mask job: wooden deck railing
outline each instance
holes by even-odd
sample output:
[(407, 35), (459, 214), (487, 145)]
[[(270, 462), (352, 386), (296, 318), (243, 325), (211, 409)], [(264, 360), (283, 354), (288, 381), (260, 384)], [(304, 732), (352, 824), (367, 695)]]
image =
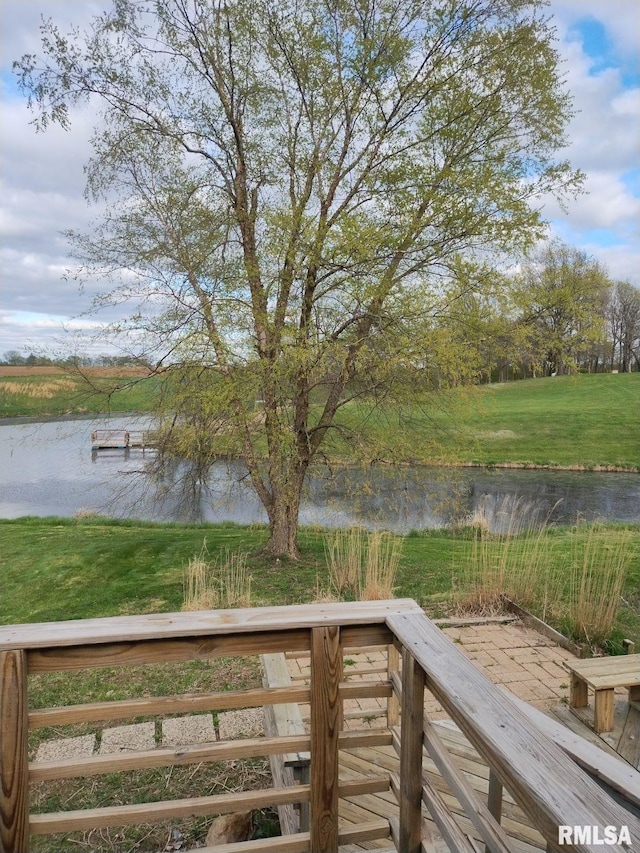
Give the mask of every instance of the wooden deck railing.
[[(529, 723), (524, 715), (427, 618), (412, 600), (387, 601), (122, 617), (0, 627), (0, 850), (4, 853), (28, 853), (32, 836), (152, 822), (188, 816), (212, 815), (292, 803), (309, 803), (309, 830), (299, 835), (245, 843), (243, 849), (269, 851), (304, 850), (337, 852), (339, 845), (385, 838), (403, 853), (419, 853), (423, 848), (423, 803), (455, 853), (476, 853), (477, 844), (462, 832), (437, 790), (430, 785), (422, 766), (423, 746), (438, 767), (486, 846), (495, 853), (511, 850), (499, 818), (503, 784), (547, 840), (550, 850), (595, 851), (596, 847), (581, 842), (572, 847), (558, 845), (558, 825), (627, 825), (637, 846), (640, 841), (639, 821), (605, 794), (563, 752)], [(311, 659), (311, 684), (192, 695), (140, 698), (43, 709), (28, 708), (27, 674), (67, 670), (174, 662), (222, 656), (272, 654), (290, 651), (307, 651)], [(300, 702), (311, 703), (310, 734), (264, 737), (29, 764), (28, 730), (74, 723)], [(237, 793), (51, 813), (29, 813), (30, 783), (138, 769), (307, 751), (311, 755), (309, 783)], [(492, 769), (488, 803), (483, 803), (469, 787), (424, 714), (424, 687), (430, 689)], [(338, 783), (339, 750), (393, 744), (398, 748), (400, 774), (383, 771), (374, 776)], [(338, 798), (385, 792), (391, 787), (399, 802), (399, 819), (379, 819), (346, 828), (338, 825)], [(391, 647), (389, 679), (346, 683), (341, 673), (345, 648)], [(388, 727), (381, 729), (342, 732), (342, 701), (360, 697), (388, 697)], [(396, 648), (402, 657), (401, 674), (396, 670)]]

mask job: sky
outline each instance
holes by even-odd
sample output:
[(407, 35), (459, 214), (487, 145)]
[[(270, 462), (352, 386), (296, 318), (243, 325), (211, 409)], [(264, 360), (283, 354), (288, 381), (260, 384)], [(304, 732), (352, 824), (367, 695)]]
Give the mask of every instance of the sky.
[[(40, 16), (51, 17), (65, 30), (69, 24), (83, 24), (103, 8), (103, 3), (84, 0), (0, 0), (0, 355), (11, 350), (55, 355), (71, 348), (73, 338), (99, 322), (85, 314), (91, 303), (91, 289), (81, 293), (76, 282), (65, 274), (73, 265), (64, 229), (86, 231), (98, 212), (87, 205), (84, 195), (84, 167), (91, 153), (89, 141), (95, 120), (87, 109), (75, 114), (70, 132), (55, 126), (38, 135), (30, 124), (33, 118), (16, 86), (11, 69), (12, 61), (38, 49)], [(604, 265), (610, 277), (640, 286), (640, 2), (636, 0), (550, 0), (549, 9), (557, 29), (559, 51), (576, 112), (568, 129), (569, 146), (561, 153), (586, 174), (586, 192), (562, 212), (553, 200), (544, 206), (543, 215), (549, 222), (549, 235), (581, 249)], [(105, 344), (91, 354), (109, 351)]]

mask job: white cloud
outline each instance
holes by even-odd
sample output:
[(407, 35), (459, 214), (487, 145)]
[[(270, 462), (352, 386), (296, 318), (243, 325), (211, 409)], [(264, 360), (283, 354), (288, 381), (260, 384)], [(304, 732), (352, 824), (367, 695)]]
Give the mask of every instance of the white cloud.
[(605, 28), (612, 43), (612, 48), (619, 57), (635, 59), (638, 49), (638, 32), (640, 28), (640, 7), (635, 0), (552, 0), (551, 9), (561, 35), (565, 36), (568, 30), (576, 21), (590, 18), (600, 22)]
[[(622, 239), (632, 236), (636, 229), (636, 224), (640, 219), (640, 198), (634, 195), (615, 171), (589, 171), (585, 185), (585, 194), (570, 204), (570, 226), (577, 232), (581, 230), (610, 229), (617, 231)], [(547, 214), (554, 219), (562, 219), (563, 215), (558, 205), (550, 200), (545, 207)]]

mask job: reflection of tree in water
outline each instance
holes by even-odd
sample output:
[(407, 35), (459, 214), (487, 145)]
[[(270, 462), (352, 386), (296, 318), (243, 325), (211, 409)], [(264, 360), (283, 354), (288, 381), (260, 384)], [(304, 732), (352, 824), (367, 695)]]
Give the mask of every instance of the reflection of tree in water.
[[(358, 526), (370, 529), (385, 529), (397, 532), (480, 523), (494, 533), (516, 532), (545, 522), (572, 523), (576, 520), (554, 486), (546, 484), (547, 473), (528, 472), (526, 481), (510, 472), (416, 466), (376, 465), (314, 466), (305, 485), (300, 518), (301, 524), (340, 527)], [(265, 522), (264, 510), (251, 487), (246, 468), (240, 460), (219, 460), (207, 463), (154, 454), (148, 456), (136, 470), (118, 473), (122, 482), (111, 502), (115, 515), (181, 521), (187, 523), (230, 520), (239, 523)]]
[[(126, 468), (119, 466), (117, 472), (117, 482), (112, 485), (111, 496), (102, 509), (112, 516), (156, 519), (196, 523), (205, 520), (204, 507), (206, 503), (207, 486), (206, 482), (207, 472), (197, 465), (177, 458), (164, 458), (160, 464), (156, 453), (150, 452), (136, 454), (139, 458), (135, 463), (135, 467), (130, 466), (133, 454), (125, 451), (125, 458), (128, 464)], [(113, 462), (113, 455), (100, 450), (95, 461)]]
[(442, 468), (375, 465), (342, 467), (334, 470), (316, 468), (306, 487), (305, 497), (318, 507), (323, 507), (337, 518), (348, 518), (348, 523), (370, 528), (383, 527), (398, 531), (449, 525), (459, 514), (460, 501), (464, 499), (464, 486), (457, 471)]
[(154, 490), (153, 497), (154, 504), (162, 514), (176, 520), (191, 523), (203, 522), (214, 517), (229, 518), (237, 515), (239, 506), (247, 501), (249, 489), (246, 470), (242, 464), (234, 460), (203, 464), (197, 461), (166, 457), (161, 460), (155, 459), (148, 472)]

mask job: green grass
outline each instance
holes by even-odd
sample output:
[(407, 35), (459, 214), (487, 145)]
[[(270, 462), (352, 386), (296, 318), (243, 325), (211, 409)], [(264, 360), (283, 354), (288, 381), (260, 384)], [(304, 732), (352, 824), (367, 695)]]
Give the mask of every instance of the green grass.
[[(603, 374), (554, 377), (475, 387), (466, 387), (431, 395), (404, 407), (381, 410), (366, 418), (360, 404), (347, 406), (341, 415), (341, 422), (350, 429), (366, 453), (399, 462), (497, 465), (501, 464), (553, 466), (569, 468), (594, 468), (599, 466), (631, 469), (640, 468), (640, 435), (637, 414), (640, 409), (640, 373), (615, 375)], [(333, 441), (333, 453), (338, 457), (352, 451), (341, 437)]]
[[(260, 555), (259, 550), (268, 537), (266, 529), (258, 526), (157, 524), (96, 519), (29, 518), (0, 521), (3, 546), (0, 568), (4, 601), (0, 621), (5, 624), (180, 610), (183, 602), (184, 571), (190, 559), (202, 553), (204, 543), (211, 562), (237, 551), (246, 552), (254, 603), (268, 605), (312, 602), (318, 589), (329, 586), (324, 531), (307, 528), (300, 531), (301, 560), (294, 564)], [(395, 596), (414, 598), (434, 615), (443, 615), (451, 609), (453, 592), (458, 592), (473, 554), (473, 538), (470, 531), (431, 530), (404, 536)], [(624, 588), (623, 603), (615, 628), (640, 644), (640, 555), (635, 554)], [(551, 528), (549, 532), (558, 561), (570, 561), (578, 544), (590, 534), (588, 525), (569, 528)], [(498, 538), (488, 546), (498, 552), (501, 546)], [(617, 525), (602, 525), (609, 536)]]
[[(184, 571), (191, 558), (200, 554), (205, 543), (209, 560), (224, 559), (228, 552), (246, 552), (252, 577), (252, 592), (258, 604), (292, 604), (313, 600), (317, 579), (324, 583), (328, 579), (323, 532), (303, 528), (300, 538), (302, 557), (295, 565), (257, 553), (267, 539), (267, 529), (259, 526), (158, 524), (90, 518), (74, 519), (32, 517), (14, 520), (0, 520), (0, 528), (3, 544), (0, 568), (2, 575), (3, 603), (0, 621), (5, 624), (177, 610), (182, 607)], [(422, 598), (451, 589), (452, 566), (468, 546), (445, 531), (434, 531), (405, 539), (396, 595)]]
[[(600, 466), (633, 470), (640, 468), (640, 434), (637, 417), (640, 406), (640, 373), (583, 375), (543, 378), (485, 386), (457, 388), (446, 392), (422, 394), (403, 406), (393, 405), (373, 411), (361, 402), (350, 403), (339, 413), (338, 424), (344, 429), (332, 431), (324, 450), (337, 461), (360, 459), (422, 464), (547, 465), (568, 468), (595, 468)], [(155, 377), (139, 380), (109, 396), (80, 386), (62, 387), (51, 398), (42, 396), (47, 385), (69, 376), (54, 374), (41, 376), (0, 376), (0, 417), (19, 415), (43, 416), (68, 413), (129, 412), (149, 411), (158, 395), (160, 380)], [(104, 389), (114, 386), (114, 378), (96, 377), (94, 381)], [(24, 384), (33, 390), (18, 395), (14, 389)]]

